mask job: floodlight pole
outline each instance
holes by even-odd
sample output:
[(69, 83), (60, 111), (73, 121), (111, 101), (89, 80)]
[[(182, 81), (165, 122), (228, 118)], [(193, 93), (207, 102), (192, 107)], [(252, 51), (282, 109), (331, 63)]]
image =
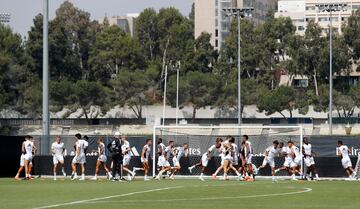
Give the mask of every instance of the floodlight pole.
[(330, 17), (329, 22), (329, 34), (330, 38), (329, 45), (329, 92), (329, 135), (332, 135), (333, 132), (332, 127), (333, 122), (332, 118), (333, 106), (333, 59), (333, 39), (332, 18), (332, 12), (341, 11), (342, 11), (346, 10), (347, 4), (320, 4), (315, 6), (319, 8), (319, 11), (324, 12), (329, 12)]
[(179, 75), (180, 65), (181, 65), (179, 60), (177, 68), (177, 79), (176, 94), (176, 125), (178, 125), (178, 119), (179, 103)]
[(162, 123), (163, 127), (165, 124), (165, 119), (166, 105), (166, 101), (167, 85), (167, 66), (165, 66), (165, 75), (164, 88), (163, 103), (163, 110)]
[[(238, 63), (237, 62), (238, 78), (238, 105), (237, 103), (238, 109), (238, 126), (241, 126), (242, 122), (242, 118), (241, 109), (242, 105), (241, 100), (241, 17), (250, 16), (251, 16), (252, 12), (255, 9), (252, 7), (246, 7), (242, 8), (235, 7), (231, 8), (226, 8), (222, 11), (226, 12), (226, 16), (235, 16), (237, 17), (238, 31), (238, 55), (237, 59)], [(239, 135), (241, 135), (241, 130), (239, 130)]]
[(42, 120), (43, 136), (42, 141), (43, 146), (42, 153), (44, 154), (48, 154), (49, 148), (50, 123), (49, 112), (49, 103), (48, 105), (49, 99), (48, 97), (49, 95), (48, 85), (49, 81), (49, 64), (48, 60), (49, 56), (48, 51), (48, 29), (49, 7), (49, 0), (43, 0), (43, 85), (42, 106)]
[(333, 78), (332, 59), (333, 59), (332, 52), (333, 54), (332, 47), (332, 40), (333, 42), (332, 34), (333, 30), (332, 29), (332, 10), (330, 10), (330, 28), (329, 30), (330, 36), (329, 51), (330, 49), (329, 58), (329, 79), (329, 135), (332, 135), (333, 131), (332, 130), (332, 121), (333, 103)]

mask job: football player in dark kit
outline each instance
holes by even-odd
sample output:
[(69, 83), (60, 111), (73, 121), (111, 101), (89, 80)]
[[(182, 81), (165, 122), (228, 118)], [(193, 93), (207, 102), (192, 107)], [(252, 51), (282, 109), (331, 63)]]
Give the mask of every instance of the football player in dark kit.
[(108, 149), (111, 154), (112, 160), (113, 165), (112, 170), (113, 181), (120, 181), (122, 177), (121, 174), (121, 166), (123, 158), (122, 156), (121, 143), (120, 136), (122, 135), (118, 132), (116, 132), (114, 136), (115, 137), (107, 146)]

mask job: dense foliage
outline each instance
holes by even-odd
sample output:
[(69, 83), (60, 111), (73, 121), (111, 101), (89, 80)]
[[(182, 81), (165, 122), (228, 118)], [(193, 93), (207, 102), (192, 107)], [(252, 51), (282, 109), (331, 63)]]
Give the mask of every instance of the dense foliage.
[[(203, 33), (194, 40), (194, 10), (188, 17), (184, 16), (175, 8), (164, 8), (159, 10), (145, 9), (136, 20), (136, 37), (132, 37), (117, 26), (110, 26), (106, 20), (103, 24), (91, 20), (88, 12), (79, 9), (66, 0), (58, 9), (55, 18), (49, 22), (50, 102), (52, 111), (58, 111), (66, 108), (70, 111), (81, 109), (85, 118), (98, 117), (115, 105), (128, 106), (139, 119), (143, 117), (142, 109), (144, 105), (161, 104), (164, 85), (165, 69), (168, 69), (168, 103), (174, 106), (176, 95), (176, 69), (180, 67), (180, 107), (192, 105), (194, 119), (198, 109), (207, 106), (236, 109), (237, 103), (237, 23), (232, 22), (230, 34), (220, 52), (210, 44), (211, 34)], [(258, 109), (268, 114), (279, 113), (285, 117), (292, 117), (292, 111), (298, 109), (305, 114), (311, 104), (318, 111), (327, 111), (328, 103), (329, 37), (322, 35), (322, 30), (315, 22), (309, 22), (305, 36), (300, 36), (295, 33), (295, 28), (289, 18), (275, 18), (269, 13), (265, 22), (256, 26), (246, 19), (241, 20), (242, 72), (242, 97), (243, 105), (257, 105)], [(34, 118), (41, 117), (42, 65), (42, 17), (39, 13), (36, 17), (25, 41), (8, 27), (0, 24), (0, 104), (3, 109), (13, 109)], [(356, 64), (360, 58), (360, 9), (349, 18), (348, 23), (343, 26), (343, 35), (334, 34), (334, 73), (344, 75), (336, 77), (334, 97), (334, 105), (340, 117), (352, 117), (355, 108), (360, 106), (360, 85), (352, 85), (349, 75), (351, 64)], [(308, 88), (299, 88), (291, 84), (293, 76), (307, 76), (309, 83)], [(276, 75), (279, 70), (287, 70), (290, 81), (289, 85), (279, 85), (279, 79)], [(93, 115), (87, 115), (94, 106), (99, 107), (100, 113)], [(284, 115), (283, 110), (289, 111), (291, 115)]]

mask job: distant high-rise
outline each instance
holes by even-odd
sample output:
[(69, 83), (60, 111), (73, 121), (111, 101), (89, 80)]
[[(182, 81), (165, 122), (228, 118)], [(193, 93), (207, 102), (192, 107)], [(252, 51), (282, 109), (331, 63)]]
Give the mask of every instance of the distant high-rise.
[(232, 7), (254, 7), (255, 11), (254, 9), (252, 20), (256, 25), (261, 22), (265, 19), (266, 15), (269, 10), (275, 10), (276, 6), (275, 0), (195, 0), (195, 38), (199, 36), (201, 33), (206, 32), (212, 34), (211, 43), (216, 49), (220, 49), (229, 33), (230, 22), (230, 18), (225, 16), (225, 14), (221, 9)]
[(130, 13), (132, 14), (128, 14), (125, 16), (120, 16), (104, 17), (99, 19), (98, 21), (99, 23), (103, 23), (105, 19), (106, 17), (110, 25), (117, 25), (124, 30), (124, 31), (132, 36), (134, 36), (135, 30), (135, 22), (136, 18), (140, 15), (137, 13)]

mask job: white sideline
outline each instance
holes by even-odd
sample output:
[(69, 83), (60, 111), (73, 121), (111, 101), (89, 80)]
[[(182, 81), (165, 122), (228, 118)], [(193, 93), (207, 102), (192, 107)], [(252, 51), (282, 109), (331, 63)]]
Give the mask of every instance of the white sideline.
[(142, 194), (152, 192), (167, 190), (172, 189), (181, 188), (184, 186), (178, 186), (174, 187), (168, 187), (155, 189), (142, 191), (128, 193), (116, 195), (108, 196), (104, 197), (96, 198), (89, 199), (76, 201), (64, 203), (55, 204), (46, 206), (44, 206), (33, 208), (31, 209), (42, 209), (58, 207), (62, 206), (78, 204), (95, 201), (104, 200), (119, 197), (132, 196), (130, 195)]
[(90, 201), (86, 203), (88, 204), (109, 203), (125, 203), (144, 202), (163, 202), (182, 201), (200, 201), (215, 200), (234, 199), (242, 199), (251, 198), (264, 197), (283, 196), (298, 194), (310, 192), (313, 190), (310, 188), (304, 187), (306, 188), (301, 188), (304, 189), (300, 191), (281, 193), (266, 194), (252, 195), (237, 196), (231, 197), (214, 197), (194, 198), (186, 198), (172, 199), (168, 199), (148, 200), (134, 200), (114, 201)]

